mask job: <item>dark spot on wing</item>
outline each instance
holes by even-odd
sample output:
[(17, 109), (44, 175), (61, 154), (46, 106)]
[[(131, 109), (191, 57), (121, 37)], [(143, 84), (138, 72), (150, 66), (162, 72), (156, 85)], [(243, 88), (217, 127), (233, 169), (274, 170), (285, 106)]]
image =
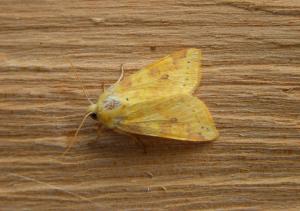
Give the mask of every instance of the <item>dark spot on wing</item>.
[(178, 119), (174, 117), (170, 119), (170, 122), (173, 123), (177, 123), (178, 121)]
[(210, 131), (210, 129), (208, 127), (202, 126), (201, 127), (202, 130)]
[(169, 78), (169, 75), (168, 74), (164, 74), (161, 76), (162, 77), (160, 78), (165, 80)]

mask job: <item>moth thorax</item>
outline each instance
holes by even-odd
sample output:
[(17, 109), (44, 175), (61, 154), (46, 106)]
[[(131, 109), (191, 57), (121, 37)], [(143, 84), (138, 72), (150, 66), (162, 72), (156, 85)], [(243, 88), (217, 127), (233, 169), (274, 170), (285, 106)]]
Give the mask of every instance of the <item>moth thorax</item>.
[(103, 109), (106, 110), (113, 110), (121, 106), (121, 103), (118, 97), (114, 96), (108, 96), (103, 102)]

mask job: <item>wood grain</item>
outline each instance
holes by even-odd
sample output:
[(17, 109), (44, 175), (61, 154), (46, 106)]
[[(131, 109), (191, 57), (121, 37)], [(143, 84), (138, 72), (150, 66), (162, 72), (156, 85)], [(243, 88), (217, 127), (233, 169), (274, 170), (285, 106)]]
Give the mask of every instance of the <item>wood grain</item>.
[[(66, 1), (44, 0), (1, 0), (0, 5), (0, 202), (1, 210), (209, 210), (300, 210), (300, 34), (300, 2), (296, 0), (259, 0), (173, 1), (107, 1), (80, 0)], [(124, 63), (127, 76), (149, 63), (173, 51), (188, 47), (194, 47), (203, 49), (203, 81), (196, 93), (209, 106), (221, 134), (218, 141), (205, 144), (188, 144), (160, 139), (144, 138), (147, 148), (147, 154), (129, 138), (109, 131), (97, 135), (97, 125), (92, 119), (87, 122), (79, 137), (80, 143), (64, 157), (60, 156), (67, 144), (71, 140), (88, 104), (67, 60), (71, 60), (78, 69), (79, 74), (94, 102), (101, 91), (101, 84), (111, 85), (120, 76), (119, 66)]]

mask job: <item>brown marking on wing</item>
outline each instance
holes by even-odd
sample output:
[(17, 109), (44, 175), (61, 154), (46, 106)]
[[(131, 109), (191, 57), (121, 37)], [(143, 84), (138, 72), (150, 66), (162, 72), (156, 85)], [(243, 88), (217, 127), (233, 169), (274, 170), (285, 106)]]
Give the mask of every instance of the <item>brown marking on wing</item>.
[(156, 77), (160, 75), (160, 69), (158, 68), (151, 68), (149, 72), (149, 76), (154, 77)]
[(171, 123), (177, 123), (178, 121), (178, 119), (174, 117), (169, 120)]
[(169, 78), (169, 75), (168, 74), (164, 74), (159, 78), (165, 80)]
[(173, 64), (176, 70), (177, 69), (180, 67), (180, 63), (182, 59), (186, 57), (187, 53), (187, 50), (180, 50), (182, 51), (175, 52), (175, 53), (171, 55)]
[(131, 79), (130, 78), (126, 78), (126, 80), (121, 81), (120, 84), (122, 87), (127, 88), (131, 86), (132, 84)]
[(188, 135), (188, 139), (191, 140), (199, 141), (204, 140), (204, 137), (201, 135), (197, 133), (189, 133)]
[(179, 61), (178, 60), (186, 57), (187, 52), (186, 48), (185, 50), (178, 51), (172, 54), (171, 56), (173, 60), (173, 62)]

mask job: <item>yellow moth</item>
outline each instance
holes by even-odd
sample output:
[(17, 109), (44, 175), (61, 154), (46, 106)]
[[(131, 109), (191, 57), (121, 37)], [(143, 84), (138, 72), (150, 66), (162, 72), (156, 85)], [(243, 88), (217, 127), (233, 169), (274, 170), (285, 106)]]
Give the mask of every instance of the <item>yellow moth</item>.
[(131, 134), (136, 134), (159, 137), (184, 141), (200, 142), (201, 141), (210, 141), (218, 138), (218, 133), (211, 115), (204, 103), (192, 94), (199, 84), (201, 77), (201, 53), (200, 49), (190, 48), (175, 52), (143, 68), (137, 72), (121, 80), (122, 76), (116, 83), (102, 93), (96, 103), (89, 106), (86, 115), (75, 136), (76, 136), (85, 119), (90, 116), (97, 120), (105, 127), (121, 132)]

